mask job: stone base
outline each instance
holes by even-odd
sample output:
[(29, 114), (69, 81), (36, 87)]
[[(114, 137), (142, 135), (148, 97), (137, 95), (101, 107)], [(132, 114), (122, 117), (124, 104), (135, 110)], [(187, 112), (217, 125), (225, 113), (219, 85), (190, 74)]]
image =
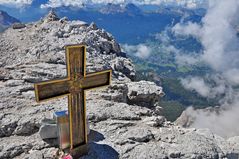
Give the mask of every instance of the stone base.
[(40, 137), (44, 140), (47, 139), (54, 139), (58, 138), (57, 128), (57, 124), (56, 124), (55, 120), (51, 119), (43, 119), (41, 123), (41, 126), (39, 130)]

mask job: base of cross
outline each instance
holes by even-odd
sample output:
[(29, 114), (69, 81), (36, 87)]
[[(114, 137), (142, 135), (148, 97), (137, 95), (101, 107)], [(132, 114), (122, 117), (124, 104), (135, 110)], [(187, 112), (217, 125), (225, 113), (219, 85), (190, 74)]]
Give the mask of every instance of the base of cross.
[(77, 148), (71, 149), (61, 150), (59, 153), (58, 151), (58, 155), (57, 155), (59, 159), (76, 159), (83, 156), (88, 154), (88, 144), (84, 144), (86, 145), (78, 146)]
[(62, 159), (76, 159), (83, 156), (88, 154), (88, 144), (86, 144), (84, 145), (76, 147), (78, 148), (70, 149), (62, 151), (61, 155), (59, 155), (59, 158)]
[[(52, 144), (52, 142), (57, 143), (59, 150), (54, 154), (53, 155), (60, 159), (64, 159), (79, 158), (79, 156), (87, 155), (87, 154), (89, 147), (87, 142), (83, 144), (77, 145), (77, 147), (73, 149), (70, 149), (70, 145), (69, 128), (69, 123), (68, 112), (66, 111), (57, 111), (59, 112), (54, 112), (53, 117), (53, 119), (43, 119), (41, 127), (39, 131), (40, 136), (44, 141), (49, 142), (49, 140)], [(90, 130), (89, 125), (87, 120), (87, 128), (86, 126), (87, 132), (87, 138), (89, 138), (89, 140), (92, 140), (92, 137), (88, 135), (90, 135)]]
[(78, 158), (84, 155), (87, 155), (88, 151), (88, 145), (87, 143), (82, 145), (80, 145), (72, 149), (68, 148), (70, 147), (69, 128), (69, 120), (68, 113), (69, 112), (65, 111), (54, 112), (54, 117), (57, 123), (58, 133), (59, 148), (62, 150), (63, 154), (68, 154), (74, 158)]
[[(88, 144), (84, 144), (86, 145), (82, 145), (77, 147), (73, 149), (70, 149), (69, 152), (74, 159), (77, 158), (79, 158), (80, 157), (88, 154)], [(65, 150), (66, 152), (68, 151), (66, 150)]]

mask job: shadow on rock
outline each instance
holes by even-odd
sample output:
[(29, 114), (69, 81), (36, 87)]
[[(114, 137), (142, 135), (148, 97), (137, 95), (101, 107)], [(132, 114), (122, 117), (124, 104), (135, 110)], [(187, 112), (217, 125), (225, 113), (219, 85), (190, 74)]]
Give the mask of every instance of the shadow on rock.
[(97, 131), (93, 130), (91, 130), (89, 136), (88, 135), (89, 141), (89, 145), (88, 143), (89, 149), (88, 155), (81, 157), (81, 159), (117, 159), (119, 158), (119, 154), (113, 147), (109, 146), (110, 145), (96, 143), (96, 142), (103, 141), (105, 139), (104, 135)]
[[(95, 143), (98, 142), (102, 141), (105, 139), (104, 135), (99, 132), (95, 131), (96, 130), (91, 130), (89, 135), (88, 136), (89, 140), (88, 147), (89, 145), (89, 150), (88, 155), (81, 157), (81, 159), (117, 159), (119, 158), (119, 154), (113, 147), (109, 146), (110, 145)], [(56, 139), (45, 139), (43, 140), (51, 146), (54, 147), (58, 147), (58, 140)]]
[(100, 144), (92, 142), (90, 142), (89, 145), (89, 151), (88, 155), (82, 157), (79, 159), (94, 159), (92, 158), (97, 159), (117, 159), (119, 158), (119, 154), (115, 149), (108, 145), (104, 144)]
[(231, 153), (226, 156), (230, 159), (238, 159), (239, 158), (239, 154), (237, 153)]
[(101, 141), (105, 139), (104, 135), (94, 130), (90, 130), (90, 133), (88, 137), (89, 139), (89, 141), (97, 142)]
[(58, 139), (54, 138), (52, 139), (43, 139), (43, 141), (47, 143), (47, 145), (48, 143), (50, 147), (59, 147), (59, 143)]

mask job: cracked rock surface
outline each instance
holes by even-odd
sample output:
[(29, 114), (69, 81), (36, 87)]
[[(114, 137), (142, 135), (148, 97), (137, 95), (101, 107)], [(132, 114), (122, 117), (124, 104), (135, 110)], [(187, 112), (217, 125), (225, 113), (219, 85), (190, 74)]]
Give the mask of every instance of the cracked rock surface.
[(87, 115), (89, 126), (91, 130), (89, 136), (89, 151), (88, 155), (82, 157), (82, 159), (115, 159), (119, 158), (126, 159), (159, 159), (163, 158), (202, 159), (206, 158), (211, 159), (237, 159), (239, 156), (239, 137), (234, 137), (226, 140), (206, 129), (189, 129), (178, 126), (166, 120), (163, 116), (159, 103), (160, 97), (164, 94), (162, 88), (154, 83), (146, 81), (134, 82), (135, 72), (134, 66), (131, 61), (122, 53), (119, 45), (110, 33), (98, 28), (94, 23), (90, 24), (80, 21), (67, 21), (67, 18), (60, 19), (51, 11), (46, 17), (37, 22), (28, 24), (24, 28), (16, 29), (11, 28), (0, 34), (0, 159), (9, 159), (13, 158), (32, 159), (55, 158), (58, 150), (56, 140), (52, 139), (42, 140), (39, 131), (43, 120), (52, 118), (54, 111), (67, 110), (67, 97), (51, 100), (47, 102), (39, 103), (35, 102), (34, 88), (33, 83), (41, 81), (66, 77), (65, 54), (64, 45), (83, 43), (87, 45), (87, 72), (92, 72), (110, 68), (113, 72), (112, 85), (107, 88), (87, 92)]

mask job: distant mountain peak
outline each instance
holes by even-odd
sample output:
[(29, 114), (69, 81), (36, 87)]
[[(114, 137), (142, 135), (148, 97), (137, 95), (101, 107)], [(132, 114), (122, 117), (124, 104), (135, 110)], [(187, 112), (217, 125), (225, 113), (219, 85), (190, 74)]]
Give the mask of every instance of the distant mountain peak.
[(137, 14), (142, 12), (141, 9), (134, 4), (132, 3), (128, 3), (124, 8), (130, 13), (135, 13), (133, 14), (137, 13)]
[(18, 23), (21, 22), (17, 19), (9, 15), (8, 14), (7, 12), (0, 10), (0, 32), (1, 32), (8, 27), (14, 23)]
[(138, 14), (142, 12), (140, 8), (139, 8), (134, 4), (133, 3), (121, 4), (107, 3), (109, 4), (107, 4), (101, 8), (100, 12), (104, 14), (111, 14), (122, 13), (131, 14), (135, 15), (133, 14)]
[(43, 21), (49, 22), (52, 21), (58, 21), (60, 19), (54, 10), (55, 9), (51, 9), (48, 13), (44, 18)]
[(19, 20), (9, 15), (7, 12), (0, 10), (0, 24), (4, 25), (8, 26), (6, 25), (12, 25), (10, 24), (17, 22), (21, 22)]

